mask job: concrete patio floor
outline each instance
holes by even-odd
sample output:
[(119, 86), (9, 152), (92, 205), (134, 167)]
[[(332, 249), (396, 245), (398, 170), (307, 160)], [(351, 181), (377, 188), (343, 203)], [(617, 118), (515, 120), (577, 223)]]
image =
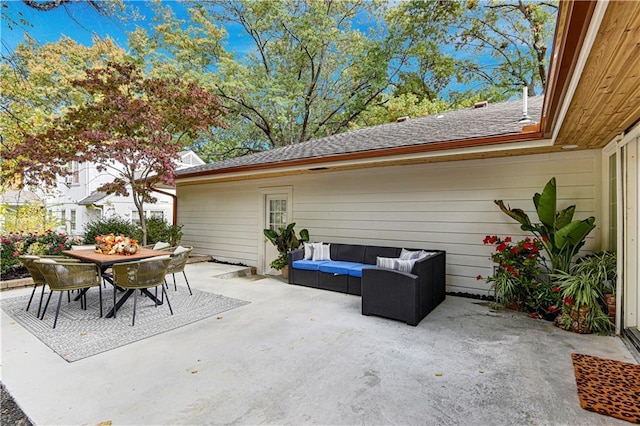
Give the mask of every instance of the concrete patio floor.
[[(110, 420), (113, 425), (286, 424), (397, 424), (409, 425), (588, 424), (623, 424), (618, 420), (583, 410), (579, 405), (570, 353), (575, 352), (630, 362), (636, 361), (619, 338), (571, 334), (549, 324), (511, 311), (495, 312), (479, 301), (451, 296), (416, 327), (377, 317), (360, 315), (360, 297), (290, 285), (276, 278), (213, 278), (238, 268), (199, 262), (186, 267), (193, 288), (250, 301), (249, 305), (126, 346), (69, 364), (2, 312), (1, 379), (26, 414), (36, 425), (93, 425)], [(2, 292), (1, 299), (27, 294), (29, 289)]]

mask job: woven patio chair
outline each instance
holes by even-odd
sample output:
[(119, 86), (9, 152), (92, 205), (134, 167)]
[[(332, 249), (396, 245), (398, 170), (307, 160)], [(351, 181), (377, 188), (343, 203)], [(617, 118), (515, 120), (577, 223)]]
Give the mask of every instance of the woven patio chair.
[[(34, 284), (28, 304), (25, 310), (28, 311), (37, 288), (40, 284), (42, 287), (38, 308), (37, 317), (40, 317), (41, 308), (46, 285), (44, 277), (35, 263), (36, 260), (43, 258), (47, 258), (55, 260), (62, 260), (72, 262), (79, 262), (79, 260), (69, 258), (65, 256), (49, 255), (43, 255), (39, 256), (33, 255), (23, 255), (18, 258), (32, 277)], [(69, 300), (70, 296), (68, 296)]]
[[(132, 291), (134, 296), (134, 302), (132, 322), (132, 326), (135, 326), (135, 321), (137, 302), (137, 296), (138, 290), (148, 289), (152, 287), (156, 287), (156, 296), (158, 286), (162, 287), (163, 301), (166, 294), (164, 286), (164, 278), (171, 259), (167, 255), (131, 262), (121, 263), (113, 265), (114, 289), (114, 319), (116, 316), (116, 293), (118, 287), (123, 289)], [(172, 316), (174, 314), (167, 295), (166, 300)], [(157, 307), (157, 296), (155, 300)]]
[(50, 289), (50, 292), (41, 315), (40, 319), (44, 318), (49, 303), (53, 292), (60, 291), (53, 328), (56, 327), (60, 309), (63, 292), (74, 290), (83, 290), (80, 298), (83, 309), (87, 308), (86, 295), (86, 291), (91, 287), (97, 286), (99, 290), (100, 304), (100, 318), (103, 314), (102, 295), (101, 278), (99, 268), (94, 264), (63, 260), (44, 259), (39, 259), (34, 262), (36, 264)]
[[(182, 272), (189, 291), (190, 295), (192, 295), (192, 293), (186, 274), (184, 270), (190, 254), (193, 248), (191, 247), (186, 247), (178, 246), (167, 250), (172, 252), (171, 258), (171, 262), (167, 270), (167, 275), (171, 274), (173, 278), (174, 290), (177, 291), (177, 288), (175, 274)], [(165, 285), (166, 283), (166, 277), (165, 279)]]

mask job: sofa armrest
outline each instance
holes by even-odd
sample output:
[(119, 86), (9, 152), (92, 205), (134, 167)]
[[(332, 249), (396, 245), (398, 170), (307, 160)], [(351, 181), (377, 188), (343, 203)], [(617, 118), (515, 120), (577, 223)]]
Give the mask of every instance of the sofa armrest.
[(425, 310), (424, 316), (441, 303), (446, 298), (446, 278), (445, 274), (446, 266), (446, 252), (441, 251), (435, 254), (420, 260), (415, 263), (412, 272), (419, 277), (420, 299), (419, 305)]
[(294, 277), (294, 273), (293, 262), (297, 260), (302, 260), (304, 257), (304, 249), (295, 249), (287, 254), (289, 274), (288, 279), (288, 283), (291, 284), (295, 283)]
[(406, 273), (395, 270), (379, 268), (370, 268), (362, 270), (362, 315), (376, 315), (403, 321), (411, 325), (417, 325), (423, 317), (418, 303), (419, 297), (419, 277), (410, 273)]

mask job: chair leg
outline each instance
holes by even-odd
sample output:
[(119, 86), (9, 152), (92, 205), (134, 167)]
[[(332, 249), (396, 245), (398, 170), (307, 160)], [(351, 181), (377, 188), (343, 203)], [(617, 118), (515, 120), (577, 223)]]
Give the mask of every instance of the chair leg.
[(190, 295), (192, 295), (192, 293), (186, 274), (184, 270), (182, 271), (186, 282)]
[(173, 278), (174, 286), (174, 291), (177, 291), (177, 287), (176, 283), (175, 274), (172, 274)]
[(163, 286), (162, 290), (163, 292), (166, 296), (166, 300), (171, 313), (171, 315), (173, 315), (173, 311), (168, 297), (168, 293), (166, 293), (166, 291)]
[(40, 296), (40, 300), (38, 308), (37, 317), (40, 317), (41, 307), (42, 309), (42, 304), (44, 296), (45, 288), (46, 284), (43, 283), (42, 288), (41, 294)]
[(58, 317), (60, 309), (63, 293), (64, 292), (60, 292), (60, 294), (55, 317), (53, 326), (54, 330), (56, 327)]
[(154, 294), (155, 299), (154, 304), (157, 309), (158, 304), (157, 299), (158, 290), (158, 286), (156, 286), (155, 289), (155, 296)]
[(135, 324), (136, 309), (137, 303), (137, 291), (134, 291), (134, 304), (133, 311), (132, 326), (136, 325)]
[(116, 306), (116, 295), (117, 287), (118, 286), (114, 285), (113, 294), (113, 317), (115, 320), (117, 311)]
[(26, 311), (28, 311), (30, 307), (32, 300), (36, 291), (37, 286), (38, 285), (34, 283), (34, 285), (30, 298), (28, 302), (28, 304), (26, 308)]
[[(53, 293), (52, 290), (49, 294), (49, 295), (45, 304), (44, 308), (42, 312), (42, 317), (41, 315), (40, 320), (43, 320), (44, 317), (47, 309), (48, 307), (49, 302)], [(62, 296), (62, 291), (61, 294)]]
[(98, 286), (99, 290), (99, 295), (100, 301), (99, 299), (100, 309), (100, 317), (104, 316), (103, 315), (103, 307), (102, 292), (102, 288), (99, 284)]

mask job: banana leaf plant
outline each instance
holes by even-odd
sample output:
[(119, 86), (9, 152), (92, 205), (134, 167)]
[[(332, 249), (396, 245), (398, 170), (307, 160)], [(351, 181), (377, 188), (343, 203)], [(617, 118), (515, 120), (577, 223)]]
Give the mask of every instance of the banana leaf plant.
[(575, 204), (557, 212), (557, 200), (556, 181), (554, 176), (545, 186), (542, 193), (536, 193), (533, 198), (534, 204), (540, 223), (532, 223), (528, 216), (523, 210), (506, 206), (502, 200), (494, 200), (503, 212), (521, 224), (521, 229), (532, 233), (542, 240), (545, 251), (549, 257), (552, 273), (569, 272), (572, 260), (584, 244), (587, 236), (595, 227), (595, 218), (592, 216), (582, 220), (573, 220)]
[(296, 223), (291, 223), (284, 227), (280, 227), (277, 231), (270, 229), (264, 229), (264, 234), (267, 238), (277, 249), (280, 254), (270, 265), (273, 268), (279, 270), (283, 268), (287, 265), (287, 254), (291, 251), (298, 248), (303, 242), (309, 242), (309, 234), (307, 229), (302, 229), (298, 238), (294, 229)]

